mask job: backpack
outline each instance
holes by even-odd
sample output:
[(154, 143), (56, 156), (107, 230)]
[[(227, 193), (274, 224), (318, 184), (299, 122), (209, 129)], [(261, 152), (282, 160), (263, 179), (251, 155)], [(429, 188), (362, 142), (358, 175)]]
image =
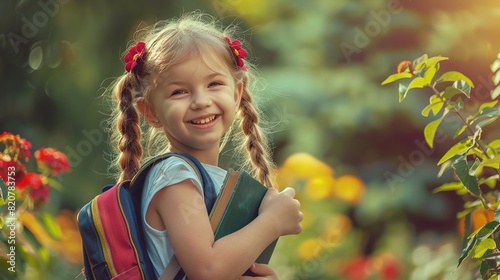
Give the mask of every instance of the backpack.
[[(154, 269), (146, 250), (146, 243), (140, 205), (144, 182), (148, 171), (156, 163), (171, 156), (179, 157), (191, 165), (201, 180), (204, 193), (204, 201), (209, 214), (216, 198), (215, 188), (211, 179), (205, 169), (197, 159), (188, 154), (171, 152), (156, 156), (142, 165), (133, 179), (104, 187), (101, 193), (81, 208), (78, 214), (78, 223), (83, 245), (84, 267), (84, 273), (87, 280), (106, 280), (139, 279), (146, 280), (157, 279)], [(174, 279), (180, 279), (184, 278), (184, 273), (181, 268)]]

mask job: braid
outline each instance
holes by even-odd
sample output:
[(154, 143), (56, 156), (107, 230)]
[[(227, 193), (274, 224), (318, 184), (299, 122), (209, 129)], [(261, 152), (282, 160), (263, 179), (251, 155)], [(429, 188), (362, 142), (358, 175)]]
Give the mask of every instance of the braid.
[(140, 166), (140, 160), (142, 156), (141, 135), (139, 116), (134, 106), (132, 92), (130, 83), (125, 75), (121, 80), (117, 86), (116, 95), (118, 102), (119, 115), (117, 119), (117, 127), (120, 134), (118, 144), (119, 156), (117, 162), (121, 170), (119, 181), (130, 180), (136, 173)]
[(269, 159), (269, 152), (265, 144), (265, 140), (259, 126), (259, 121), (258, 114), (252, 102), (252, 98), (245, 85), (241, 99), (240, 109), (241, 111), (241, 124), (242, 132), (246, 137), (244, 145), (250, 158), (249, 162), (252, 167), (254, 175), (259, 179), (259, 181), (269, 188), (273, 188), (272, 171), (273, 165)]

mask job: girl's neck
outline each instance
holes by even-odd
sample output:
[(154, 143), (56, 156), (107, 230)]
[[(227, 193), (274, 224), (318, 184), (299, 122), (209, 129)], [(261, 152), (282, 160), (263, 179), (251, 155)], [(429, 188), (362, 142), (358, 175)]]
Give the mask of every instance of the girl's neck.
[(204, 150), (188, 149), (190, 150), (183, 149), (179, 149), (175, 147), (171, 147), (170, 150), (172, 152), (181, 152), (189, 154), (194, 157), (199, 161), (202, 163), (211, 165), (218, 166), (219, 152), (218, 148), (214, 151), (208, 150)]

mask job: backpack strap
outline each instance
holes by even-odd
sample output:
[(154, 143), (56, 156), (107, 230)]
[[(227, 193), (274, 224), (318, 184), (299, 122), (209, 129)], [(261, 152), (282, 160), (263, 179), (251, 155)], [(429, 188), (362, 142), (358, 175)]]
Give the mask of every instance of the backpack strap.
[(169, 152), (154, 157), (145, 162), (141, 167), (136, 174), (132, 179), (130, 183), (130, 191), (134, 197), (138, 198), (138, 202), (140, 203), (144, 182), (147, 174), (150, 168), (156, 163), (162, 160), (172, 156), (178, 157), (186, 161), (193, 168), (201, 182), (204, 194), (204, 201), (209, 214), (217, 197), (214, 185), (210, 177), (205, 169), (201, 163), (194, 157), (185, 153)]
[[(212, 180), (203, 166), (196, 158), (186, 153), (169, 152), (153, 157), (144, 163), (130, 182), (130, 191), (135, 199), (134, 206), (140, 209), (140, 204), (146, 176), (151, 167), (158, 162), (169, 157), (174, 156), (182, 159), (188, 163), (193, 169), (202, 183), (202, 185), (207, 213), (210, 213), (217, 197), (214, 185)], [(174, 255), (159, 279), (166, 280), (180, 280), (184, 278), (185, 274), (180, 265), (175, 255)], [(142, 221), (142, 217), (138, 217), (138, 221)]]

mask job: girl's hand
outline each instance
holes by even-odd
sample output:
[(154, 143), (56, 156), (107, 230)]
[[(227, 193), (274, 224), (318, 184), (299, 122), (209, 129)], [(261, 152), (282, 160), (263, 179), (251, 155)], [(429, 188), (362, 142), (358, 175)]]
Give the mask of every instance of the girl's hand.
[(279, 280), (279, 279), (274, 270), (268, 265), (264, 264), (254, 263), (250, 268), (250, 269), (253, 273), (257, 275), (258, 276), (242, 276), (237, 280)]
[(297, 234), (301, 232), (302, 226), (300, 225), (303, 215), (300, 209), (300, 202), (294, 198), (295, 194), (295, 189), (287, 187), (280, 194), (277, 190), (272, 188), (268, 190), (262, 201), (259, 211), (259, 215), (266, 215), (273, 220), (273, 225), (275, 228), (277, 233), (277, 237), (292, 234)]

